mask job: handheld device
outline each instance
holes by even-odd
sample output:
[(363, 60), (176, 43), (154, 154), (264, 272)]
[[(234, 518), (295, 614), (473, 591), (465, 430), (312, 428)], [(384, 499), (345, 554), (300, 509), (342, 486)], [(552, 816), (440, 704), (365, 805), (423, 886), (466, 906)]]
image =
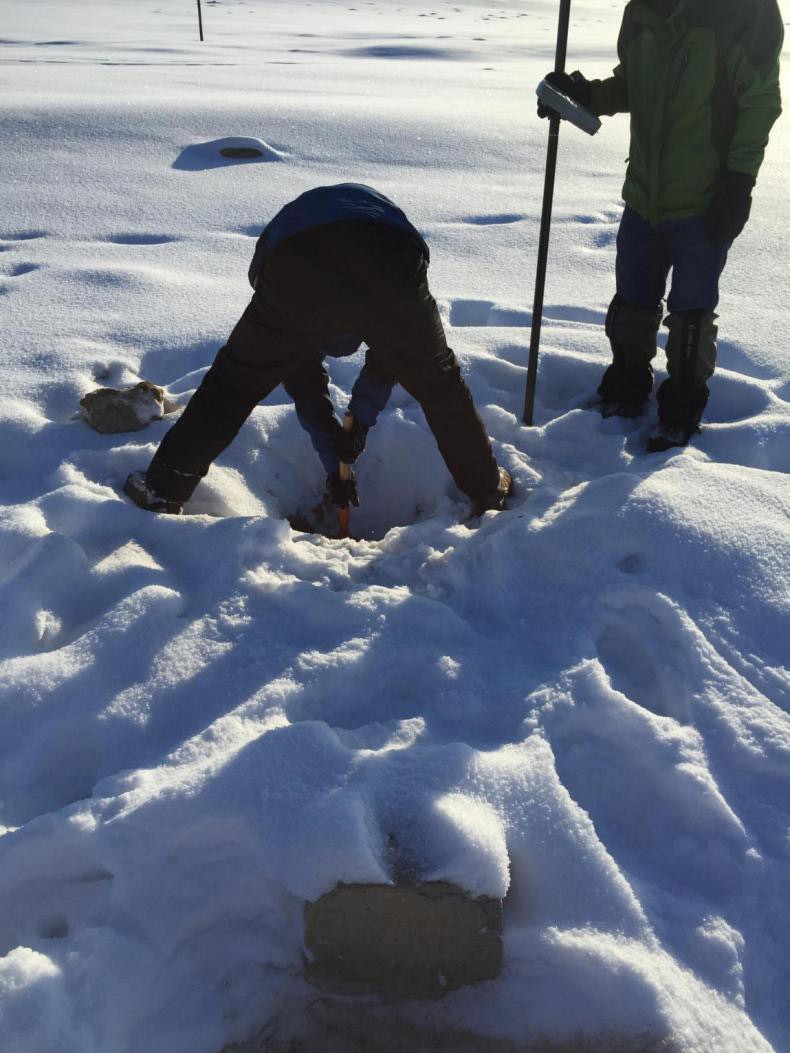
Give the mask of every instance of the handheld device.
[(555, 111), (561, 118), (566, 120), (590, 135), (595, 135), (602, 125), (598, 117), (550, 84), (545, 78), (538, 85), (536, 93), (540, 102)]

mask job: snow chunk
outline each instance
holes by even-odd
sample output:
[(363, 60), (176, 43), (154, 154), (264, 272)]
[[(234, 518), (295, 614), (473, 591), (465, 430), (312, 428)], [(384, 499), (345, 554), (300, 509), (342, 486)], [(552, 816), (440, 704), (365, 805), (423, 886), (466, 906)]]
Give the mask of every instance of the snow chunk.
[(71, 1024), (60, 969), (48, 956), (26, 947), (18, 947), (0, 960), (0, 1033), (8, 1037), (13, 1036), (13, 1053), (40, 1053), (44, 1050), (65, 1050), (76, 1051), (76, 1045), (63, 1046), (64, 1023)]

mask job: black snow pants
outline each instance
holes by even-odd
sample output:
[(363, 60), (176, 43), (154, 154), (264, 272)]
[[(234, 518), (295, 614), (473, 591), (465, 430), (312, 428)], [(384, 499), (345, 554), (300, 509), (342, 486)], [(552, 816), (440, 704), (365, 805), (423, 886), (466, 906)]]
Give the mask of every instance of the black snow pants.
[(456, 485), (474, 501), (486, 499), (498, 486), (498, 472), (490, 443), (452, 350), (447, 345), (439, 313), (427, 283), (427, 265), (422, 248), (409, 231), (381, 223), (354, 220), (331, 223), (293, 236), (277, 246), (263, 264), (253, 298), (182, 414), (164, 438), (147, 472), (147, 485), (159, 495), (182, 502), (187, 500), (216, 457), (229, 445), (257, 403), (336, 338), (350, 333), (364, 341), (389, 372), (420, 404)]

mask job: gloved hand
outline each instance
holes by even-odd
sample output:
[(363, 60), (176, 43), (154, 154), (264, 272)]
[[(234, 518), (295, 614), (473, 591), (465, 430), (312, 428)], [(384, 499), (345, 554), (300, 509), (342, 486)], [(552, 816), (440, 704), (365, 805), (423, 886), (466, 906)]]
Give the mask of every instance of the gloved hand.
[(725, 245), (736, 239), (744, 228), (749, 217), (751, 208), (751, 192), (755, 184), (755, 179), (751, 175), (735, 171), (725, 170), (721, 175), (715, 195), (707, 214), (707, 230), (710, 241), (715, 245)]
[[(553, 87), (584, 107), (588, 107), (591, 100), (592, 88), (590, 83), (579, 70), (569, 73), (549, 72), (544, 79)], [(554, 109), (538, 101), (537, 113), (540, 118), (549, 118), (556, 115)]]
[(354, 418), (351, 430), (342, 430), (338, 431), (335, 442), (335, 449), (338, 459), (344, 463), (353, 464), (365, 448), (367, 434), (370, 428)]
[(142, 471), (136, 471), (129, 475), (124, 486), (124, 493), (139, 507), (147, 511), (178, 515), (182, 513), (183, 506), (181, 502), (166, 499), (155, 492), (146, 484), (146, 473)]
[(327, 476), (326, 489), (332, 503), (335, 507), (346, 508), (350, 504), (357, 508), (360, 503), (356, 488), (356, 478), (353, 472), (350, 472), (350, 478), (346, 480), (340, 479), (339, 472), (336, 471)]

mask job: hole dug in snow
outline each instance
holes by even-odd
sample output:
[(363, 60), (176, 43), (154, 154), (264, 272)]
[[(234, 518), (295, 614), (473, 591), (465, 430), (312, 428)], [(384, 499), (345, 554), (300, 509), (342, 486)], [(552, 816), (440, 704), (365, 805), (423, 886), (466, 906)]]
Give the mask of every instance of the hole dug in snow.
[[(424, 424), (417, 424), (396, 413), (380, 421), (369, 434), (367, 448), (354, 467), (360, 504), (349, 511), (349, 537), (359, 540), (380, 540), (392, 529), (428, 519), (440, 514), (463, 516), (465, 512), (459, 512), (459, 502), (464, 499), (457, 493), (431, 433)], [(321, 495), (313, 493), (294, 507), (285, 507), (286, 515), (294, 529), (324, 534), (329, 537), (338, 537), (336, 512), (322, 518), (320, 513)]]
[[(326, 475), (290, 404), (262, 405), (256, 412), (255, 427), (243, 429), (223, 460), (214, 465), (185, 507), (186, 514), (221, 517), (258, 516), (288, 520), (295, 530), (316, 533), (332, 538), (338, 537), (336, 511), (330, 521), (321, 523), (313, 513), (323, 502)], [(369, 434), (366, 449), (354, 466), (361, 506), (350, 509), (350, 538), (360, 540), (381, 540), (389, 530), (445, 514), (462, 521), (471, 510), (467, 501), (456, 489), (418, 406), (410, 405), (404, 410), (397, 408), (383, 414)]]

